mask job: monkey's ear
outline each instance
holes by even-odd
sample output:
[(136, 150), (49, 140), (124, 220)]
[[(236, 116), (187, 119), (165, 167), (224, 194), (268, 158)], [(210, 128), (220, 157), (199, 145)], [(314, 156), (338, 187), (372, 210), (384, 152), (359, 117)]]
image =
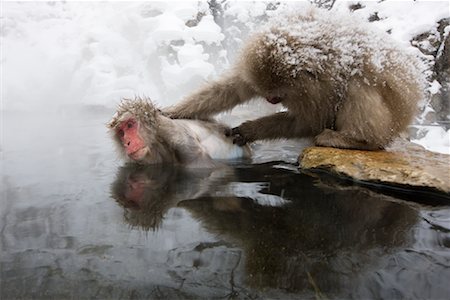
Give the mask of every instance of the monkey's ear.
[(113, 116), (112, 118), (106, 125), (107, 128), (112, 129), (116, 127), (119, 119), (119, 114), (117, 111)]

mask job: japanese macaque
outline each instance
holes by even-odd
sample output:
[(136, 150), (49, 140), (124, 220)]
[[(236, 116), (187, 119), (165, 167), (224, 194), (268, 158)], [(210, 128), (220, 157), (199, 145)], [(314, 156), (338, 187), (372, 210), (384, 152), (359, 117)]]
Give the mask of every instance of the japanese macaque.
[(302, 15), (286, 16), (272, 22), (266, 29), (250, 38), (244, 47), (236, 64), (228, 73), (218, 80), (208, 84), (179, 103), (164, 110), (165, 114), (173, 118), (203, 119), (230, 109), (255, 97), (261, 97), (274, 104), (280, 103), (288, 110), (254, 120), (247, 121), (227, 133), (234, 137), (234, 142), (240, 145), (257, 140), (304, 137), (315, 137), (315, 145), (366, 150), (383, 149), (409, 125), (415, 114), (418, 101), (423, 97), (424, 85), (421, 64), (417, 57), (404, 51), (385, 33), (376, 31), (367, 24), (349, 15), (337, 15), (333, 12), (312, 8)]
[(166, 163), (194, 167), (210, 167), (218, 164), (213, 160), (226, 160), (250, 156), (249, 146), (243, 148), (233, 144), (231, 139), (225, 137), (223, 133), (227, 128), (223, 125), (209, 121), (191, 120), (173, 120), (162, 115), (160, 111), (147, 99), (137, 98), (133, 100), (123, 100), (114, 116), (108, 125), (119, 148), (130, 160), (143, 164), (162, 164)]

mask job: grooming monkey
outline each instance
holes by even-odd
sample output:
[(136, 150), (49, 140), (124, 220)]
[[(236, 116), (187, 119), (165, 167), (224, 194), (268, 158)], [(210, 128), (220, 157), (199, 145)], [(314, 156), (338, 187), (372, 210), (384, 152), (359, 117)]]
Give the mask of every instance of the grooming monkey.
[(228, 110), (255, 97), (261, 97), (274, 104), (280, 103), (288, 110), (244, 123), (228, 132), (239, 146), (257, 140), (284, 138), (315, 137), (315, 145), (343, 148), (369, 150), (383, 149), (409, 125), (415, 114), (418, 101), (423, 97), (424, 83), (421, 72), (421, 65), (416, 57), (405, 52), (385, 33), (376, 31), (350, 15), (338, 16), (333, 12), (317, 9), (311, 9), (303, 14), (281, 18), (271, 23), (266, 29), (250, 38), (244, 47), (236, 64), (229, 72), (217, 81), (209, 83), (177, 105), (168, 108), (163, 112), (172, 118), (204, 119), (220, 112)]
[(250, 156), (250, 151), (249, 147), (242, 148), (232, 143), (231, 139), (225, 137), (223, 133), (227, 128), (223, 125), (209, 121), (195, 120), (173, 120), (162, 115), (160, 111), (147, 99), (137, 98), (133, 100), (123, 100), (114, 116), (108, 125), (119, 148), (130, 160), (143, 164), (161, 164), (165, 163), (193, 167), (210, 167), (219, 165), (213, 160), (227, 160)]

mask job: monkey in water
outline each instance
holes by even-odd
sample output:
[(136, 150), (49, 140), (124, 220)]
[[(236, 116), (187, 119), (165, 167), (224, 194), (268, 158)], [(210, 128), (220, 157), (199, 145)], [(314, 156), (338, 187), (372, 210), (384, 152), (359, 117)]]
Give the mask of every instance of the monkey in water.
[(224, 136), (223, 132), (228, 128), (223, 125), (209, 121), (199, 120), (174, 120), (164, 116), (148, 99), (137, 98), (133, 100), (124, 99), (119, 106), (117, 112), (108, 124), (113, 137), (122, 153), (132, 161), (142, 164), (172, 164), (193, 167), (211, 167), (221, 165), (216, 160), (226, 160), (249, 157), (250, 153), (249, 147), (240, 147), (233, 144), (231, 139)]
[(172, 118), (202, 119), (230, 109), (255, 97), (261, 97), (274, 104), (281, 103), (287, 110), (246, 122), (237, 127), (227, 131), (227, 135), (232, 135), (236, 144), (240, 145), (257, 140), (266, 140), (282, 138), (314, 137), (315, 145), (342, 148), (368, 150), (383, 149), (409, 125), (415, 115), (418, 101), (422, 99), (424, 89), (423, 68), (418, 58), (404, 50), (385, 33), (376, 31), (367, 24), (349, 15), (339, 16), (334, 12), (311, 8), (305, 14), (283, 17), (270, 23), (266, 29), (250, 38), (242, 50), (235, 66), (222, 78), (208, 84), (179, 103), (166, 109), (164, 113)]

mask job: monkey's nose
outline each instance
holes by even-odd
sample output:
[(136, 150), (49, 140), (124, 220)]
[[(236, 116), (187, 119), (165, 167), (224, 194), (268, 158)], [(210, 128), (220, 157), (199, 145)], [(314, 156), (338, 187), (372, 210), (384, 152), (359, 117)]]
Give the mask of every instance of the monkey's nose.
[(127, 142), (127, 140), (123, 140), (123, 146), (126, 148), (130, 147), (131, 143), (132, 142), (128, 140)]

